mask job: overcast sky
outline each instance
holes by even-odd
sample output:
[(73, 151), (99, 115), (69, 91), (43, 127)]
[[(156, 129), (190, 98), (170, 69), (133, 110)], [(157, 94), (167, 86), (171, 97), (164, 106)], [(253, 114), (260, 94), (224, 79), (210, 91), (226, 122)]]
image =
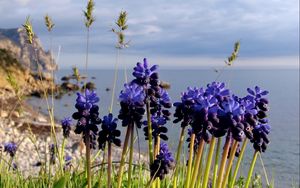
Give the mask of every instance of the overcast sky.
[[(231, 52), (235, 41), (240, 40), (241, 48), (237, 66), (250, 66), (254, 65), (269, 66), (279, 65), (299, 67), (299, 0), (284, 0), (229, 0), (225, 1), (209, 0), (126, 0), (121, 1), (111, 0), (104, 1), (95, 0), (95, 13), (96, 21), (92, 26), (91, 34), (90, 61), (90, 66), (113, 67), (116, 52), (115, 46), (116, 36), (109, 30), (114, 26), (114, 22), (121, 10), (127, 10), (129, 27), (126, 38), (131, 41), (131, 46), (121, 53), (123, 64), (132, 65), (146, 56), (153, 63), (158, 63), (162, 66), (220, 66), (224, 64), (224, 60)], [(0, 0), (0, 28), (11, 28), (20, 27), (25, 20), (26, 16), (30, 15), (35, 33), (40, 37), (45, 48), (49, 48), (49, 38), (43, 22), (45, 14), (49, 14), (55, 23), (55, 27), (53, 35), (54, 47), (54, 52), (57, 53), (58, 46), (61, 46), (60, 67), (70, 67), (74, 65), (80, 66), (84, 64), (85, 41), (86, 33), (83, 21), (83, 14), (87, 1), (83, 0)]]

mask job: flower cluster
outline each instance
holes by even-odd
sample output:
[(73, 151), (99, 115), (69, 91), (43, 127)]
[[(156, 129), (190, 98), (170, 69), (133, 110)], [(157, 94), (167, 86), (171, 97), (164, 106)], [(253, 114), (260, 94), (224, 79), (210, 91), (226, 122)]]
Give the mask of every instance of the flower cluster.
[(71, 129), (72, 119), (69, 117), (67, 117), (62, 120), (61, 121), (62, 128), (63, 130), (63, 134), (64, 138), (68, 138), (70, 134)]
[(122, 126), (127, 126), (131, 124), (135, 123), (138, 128), (140, 128), (142, 123), (142, 119), (145, 112), (144, 105), (145, 94), (143, 88), (135, 83), (130, 83), (132, 84), (125, 84), (124, 86), (124, 90), (122, 90), (119, 96), (119, 99), (121, 107), (118, 118), (122, 120)]
[(159, 178), (162, 180), (169, 172), (172, 167), (173, 169), (174, 162), (174, 158), (172, 157), (172, 153), (169, 151), (168, 146), (166, 143), (161, 143), (160, 145), (160, 149), (159, 153), (156, 157), (153, 164), (151, 164), (150, 169), (151, 175), (154, 179), (158, 177)]
[[(152, 131), (152, 135), (155, 139), (159, 136), (160, 138), (164, 140), (168, 140), (168, 136), (164, 133), (167, 133), (168, 129), (164, 126), (170, 118), (169, 116), (171, 115), (170, 111), (168, 109), (172, 106), (170, 98), (168, 94), (163, 88), (159, 88), (158, 92), (154, 92), (156, 93), (150, 97), (150, 111), (151, 115)], [(148, 138), (148, 130), (147, 121), (144, 121), (144, 125), (146, 125), (143, 130), (144, 130), (145, 139), (147, 140)]]
[(8, 153), (12, 158), (15, 156), (17, 149), (17, 145), (13, 142), (7, 142), (9, 143), (5, 143), (4, 146), (4, 152)]
[[(163, 127), (170, 118), (169, 117), (171, 114), (168, 109), (171, 108), (172, 104), (168, 94), (165, 90), (160, 84), (160, 82), (157, 70), (158, 70), (158, 65), (149, 66), (146, 58), (144, 58), (142, 63), (138, 62), (134, 68), (133, 75), (136, 78), (130, 83), (134, 83), (140, 86), (144, 89), (145, 97), (144, 103), (150, 102), (150, 109), (152, 125), (152, 135), (155, 139), (158, 136), (167, 141), (167, 136), (162, 133), (167, 133), (167, 128)], [(144, 129), (145, 138), (148, 139), (148, 128), (149, 127), (145, 126)], [(144, 126), (145, 125), (147, 125), (147, 122), (144, 122)]]
[(113, 116), (111, 113), (107, 115), (109, 116), (104, 116), (103, 119), (101, 128), (103, 129), (98, 132), (99, 138), (98, 136), (99, 149), (100, 149), (104, 150), (106, 143), (106, 142), (113, 143), (118, 146), (121, 146), (121, 140), (118, 138), (121, 134), (121, 132), (115, 128), (117, 128), (117, 123), (118, 119), (117, 118), (113, 118)]
[(213, 82), (207, 85), (207, 88), (188, 88), (187, 91), (182, 93), (181, 102), (174, 103), (176, 110), (174, 115), (175, 117), (174, 123), (181, 122), (182, 127), (189, 125), (192, 127), (192, 132), (202, 138), (207, 142), (209, 141), (209, 136), (207, 135), (207, 131), (215, 137), (221, 137), (227, 134), (235, 140), (240, 142), (247, 136), (254, 144), (254, 148), (259, 151), (265, 151), (267, 143), (270, 142), (266, 135), (270, 132), (270, 127), (267, 123), (266, 115), (268, 100), (262, 97), (269, 93), (266, 91), (262, 91), (259, 87), (255, 87), (255, 91), (248, 89), (249, 95), (243, 98), (238, 97), (230, 94), (230, 91), (226, 88), (224, 83)]
[[(267, 146), (269, 142), (268, 134), (269, 134), (271, 128), (268, 122), (267, 116), (268, 106), (268, 101), (265, 97), (268, 93), (268, 91), (261, 90), (257, 85), (254, 90), (253, 90), (249, 88), (247, 90), (249, 94), (249, 95), (245, 97), (245, 100), (251, 101), (254, 105), (254, 113), (248, 113), (246, 119), (248, 123), (248, 128), (247, 126), (248, 131), (246, 134), (252, 143), (253, 141), (253, 146), (256, 151), (263, 152), (267, 149)], [(252, 133), (250, 132), (252, 129)]]
[(73, 119), (77, 120), (77, 124), (75, 129), (75, 133), (78, 134), (82, 134), (85, 142), (86, 143), (87, 136), (91, 137), (90, 138), (90, 146), (95, 149), (96, 142), (95, 142), (98, 129), (97, 125), (101, 124), (101, 120), (99, 117), (99, 107), (95, 103), (99, 102), (99, 98), (94, 91), (90, 91), (86, 88), (85, 94), (77, 93), (77, 96), (75, 108), (79, 111), (73, 113)]

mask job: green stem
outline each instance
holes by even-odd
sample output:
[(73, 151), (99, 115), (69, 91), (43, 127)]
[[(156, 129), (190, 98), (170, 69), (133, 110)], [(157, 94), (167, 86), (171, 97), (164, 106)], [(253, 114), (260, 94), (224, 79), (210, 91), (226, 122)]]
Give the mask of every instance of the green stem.
[(222, 180), (223, 176), (223, 174), (225, 167), (226, 163), (229, 150), (230, 144), (230, 137), (229, 139), (227, 135), (226, 140), (224, 148), (222, 155), (222, 157), (220, 167), (218, 172), (217, 185), (216, 187), (218, 188), (221, 187)]
[(173, 188), (177, 188), (177, 183), (178, 169), (180, 165), (179, 163), (180, 159), (181, 150), (183, 141), (184, 141), (184, 133), (185, 127), (182, 127), (181, 130), (179, 141), (179, 143), (177, 149), (176, 157), (176, 161), (175, 165), (176, 163), (175, 171), (173, 179)]
[(232, 188), (234, 187), (235, 182), (239, 169), (240, 165), (244, 155), (244, 151), (245, 151), (247, 145), (248, 139), (246, 138), (243, 143), (240, 154), (238, 158), (238, 160), (236, 164), (234, 172), (231, 183), (229, 187)]
[(150, 101), (148, 97), (146, 104), (147, 116), (148, 133), (148, 142), (149, 158), (150, 164), (148, 165), (151, 165), (152, 164), (154, 160), (153, 155), (153, 151), (152, 147), (153, 143), (152, 138), (152, 124), (151, 120), (150, 105)]
[(185, 184), (185, 188), (188, 188), (190, 184), (191, 172), (193, 160), (194, 148), (195, 135), (196, 134), (192, 133), (190, 142), (189, 153), (188, 167), (187, 172), (186, 180)]
[[(112, 147), (111, 142), (108, 142), (108, 162), (107, 177), (107, 187), (110, 188), (111, 188), (111, 182), (112, 166)], [(100, 182), (99, 183), (100, 185)]]
[(129, 124), (127, 128), (126, 134), (123, 147), (121, 159), (118, 175), (118, 183), (117, 187), (120, 188), (121, 188), (122, 184), (122, 179), (124, 167), (126, 154), (127, 152), (127, 150), (129, 139), (130, 134), (131, 130), (131, 125)]
[(217, 172), (219, 164), (218, 163), (219, 159), (219, 155), (221, 146), (221, 142), (222, 142), (221, 138), (218, 138), (217, 142), (217, 146), (216, 151), (214, 162), (215, 162), (214, 166), (213, 177), (213, 183), (212, 187), (215, 187), (216, 185), (217, 176)]
[(127, 188), (131, 188), (132, 171), (132, 164), (133, 158), (134, 142), (134, 127), (132, 124), (130, 128), (131, 129), (130, 133), (131, 135), (130, 146), (129, 150), (130, 148), (129, 160), (128, 175), (128, 181)]
[(205, 171), (203, 181), (202, 187), (207, 187), (209, 177), (210, 167), (211, 169), (211, 164), (213, 156), (214, 149), (215, 145), (216, 139), (213, 135), (210, 143), (210, 147), (207, 159)]
[(192, 188), (194, 188), (197, 176), (199, 171), (199, 167), (202, 154), (205, 142), (204, 139), (200, 139), (202, 140), (200, 141), (198, 149), (195, 163), (193, 169), (192, 180), (190, 186)]
[(199, 168), (198, 179), (196, 187), (199, 188), (201, 187), (201, 182), (202, 184), (201, 180), (202, 176), (202, 171), (203, 165), (205, 162), (205, 158), (207, 150), (207, 147), (206, 149), (205, 147), (204, 152), (202, 152), (200, 163)]
[(59, 160), (60, 158), (60, 165), (61, 173), (63, 176), (64, 171), (63, 173), (64, 158), (64, 151), (66, 139), (64, 136), (62, 143), (60, 156)]
[(86, 136), (85, 134), (86, 138), (86, 162), (87, 178), (88, 188), (91, 188), (92, 187), (91, 184), (92, 186), (91, 181), (91, 167), (90, 152), (90, 132), (88, 129), (86, 132)]
[(232, 165), (235, 155), (238, 144), (239, 143), (235, 140), (234, 139), (230, 154), (228, 161), (227, 167), (223, 181), (222, 188), (225, 188), (228, 181), (229, 174), (231, 170)]
[(263, 170), (265, 177), (268, 188), (270, 185), (267, 173), (266, 169), (261, 156), (261, 153), (259, 153), (259, 157), (263, 168)]
[(119, 56), (120, 52), (119, 49), (117, 49), (116, 60), (115, 66), (114, 71), (115, 69), (114, 74), (113, 88), (112, 91), (111, 102), (109, 110), (109, 113), (112, 113), (113, 109), (114, 100), (115, 94), (116, 83), (118, 78), (118, 68)]
[(255, 151), (251, 164), (248, 174), (248, 176), (246, 181), (245, 188), (248, 188), (249, 187), (252, 175), (255, 165), (257, 157), (259, 152), (257, 151)]

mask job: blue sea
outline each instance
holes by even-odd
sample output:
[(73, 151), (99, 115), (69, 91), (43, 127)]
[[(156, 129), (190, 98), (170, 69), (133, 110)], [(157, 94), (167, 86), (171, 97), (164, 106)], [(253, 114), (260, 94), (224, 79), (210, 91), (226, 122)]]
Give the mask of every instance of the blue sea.
[[(247, 94), (246, 90), (248, 87), (253, 88), (257, 85), (264, 89), (269, 91), (270, 108), (269, 117), (272, 128), (270, 135), (271, 142), (268, 147), (267, 151), (261, 155), (268, 174), (269, 180), (275, 179), (275, 187), (291, 187), (292, 185), (299, 186), (299, 69), (253, 69), (225, 69), (219, 77), (218, 80), (226, 83), (228, 87), (237, 95), (242, 97)], [(180, 100), (180, 92), (185, 91), (188, 86), (197, 87), (204, 87), (209, 83), (216, 79), (218, 74), (212, 68), (202, 69), (197, 68), (195, 69), (174, 69), (170, 70), (164, 69), (159, 71), (160, 79), (170, 83), (171, 87), (168, 91), (173, 102)], [(97, 78), (91, 80), (96, 84), (97, 92), (100, 96), (100, 101), (101, 115), (107, 114), (111, 99), (111, 90), (106, 92), (106, 88), (112, 88), (114, 70), (88, 70), (88, 76)], [(74, 106), (76, 95), (64, 95), (61, 99), (55, 101), (55, 115), (57, 119), (73, 115), (72, 114), (75, 110)], [(177, 146), (180, 128), (180, 124), (175, 124), (169, 123), (168, 142), (174, 151)], [(117, 116), (119, 108), (117, 97), (123, 87), (125, 77), (124, 70), (120, 70), (118, 76), (118, 84), (116, 88), (116, 98), (113, 113)], [(242, 174), (245, 175), (249, 166), (253, 153), (252, 145), (248, 143), (248, 148), (242, 168)], [(45, 101), (38, 99), (32, 98), (28, 101), (36, 106), (41, 106), (45, 113)], [(61, 70), (56, 73), (57, 80), (66, 75), (71, 74), (71, 70)], [(260, 173), (265, 183), (261, 163), (258, 157), (256, 165), (256, 172)], [(144, 141), (142, 130), (140, 133), (140, 141), (142, 151), (146, 151), (147, 147)], [(127, 71), (129, 81), (132, 77), (130, 71)]]

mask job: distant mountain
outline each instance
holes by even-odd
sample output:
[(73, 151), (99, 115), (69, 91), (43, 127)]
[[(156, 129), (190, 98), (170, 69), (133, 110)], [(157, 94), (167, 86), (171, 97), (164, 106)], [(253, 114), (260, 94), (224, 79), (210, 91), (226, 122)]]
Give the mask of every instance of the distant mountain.
[(38, 66), (38, 64), (42, 67), (44, 71), (48, 71), (57, 69), (57, 65), (52, 61), (51, 60), (51, 55), (49, 51), (45, 51), (42, 46), (40, 41), (36, 35), (33, 41), (33, 45), (29, 45), (26, 40), (27, 38), (25, 30), (21, 28), (14, 28), (12, 29), (0, 29), (0, 49), (4, 49), (10, 52), (17, 60), (23, 67), (24, 68), (32, 71), (36, 71)]

